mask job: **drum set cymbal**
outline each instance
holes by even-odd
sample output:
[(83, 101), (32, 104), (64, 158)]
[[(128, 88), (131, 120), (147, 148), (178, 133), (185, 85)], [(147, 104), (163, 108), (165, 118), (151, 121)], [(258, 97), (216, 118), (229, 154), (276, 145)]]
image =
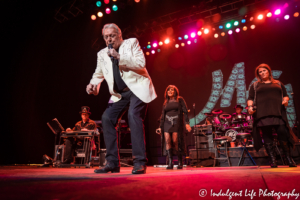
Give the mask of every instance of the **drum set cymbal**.
[(217, 115), (224, 113), (222, 112), (224, 111), (220, 109), (216, 109), (212, 111), (212, 114)]
[(209, 117), (213, 117), (213, 114), (211, 113), (205, 113), (203, 114)]
[(221, 114), (219, 116), (220, 118), (225, 120), (225, 119), (229, 120), (227, 119), (231, 119), (231, 115), (226, 113)]

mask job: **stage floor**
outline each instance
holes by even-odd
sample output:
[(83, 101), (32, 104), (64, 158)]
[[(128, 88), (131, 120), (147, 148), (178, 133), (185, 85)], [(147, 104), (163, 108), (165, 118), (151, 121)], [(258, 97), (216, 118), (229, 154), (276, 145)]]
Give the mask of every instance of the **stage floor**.
[(167, 170), (163, 168), (156, 168), (149, 166), (146, 174), (138, 175), (131, 174), (132, 167), (122, 167), (120, 173), (108, 174), (95, 174), (92, 168), (45, 168), (33, 166), (0, 166), (0, 199), (104, 199), (129, 199), (133, 200), (152, 199), (241, 199), (254, 199), (278, 199), (278, 194), (281, 194), (280, 199), (288, 199), (286, 195), (290, 193), (289, 199), (300, 199), (300, 165), (296, 168), (290, 168), (287, 166), (279, 166), (279, 168), (272, 169), (268, 166), (254, 167), (256, 166), (232, 167), (209, 167), (199, 168), (187, 167), (182, 170)]

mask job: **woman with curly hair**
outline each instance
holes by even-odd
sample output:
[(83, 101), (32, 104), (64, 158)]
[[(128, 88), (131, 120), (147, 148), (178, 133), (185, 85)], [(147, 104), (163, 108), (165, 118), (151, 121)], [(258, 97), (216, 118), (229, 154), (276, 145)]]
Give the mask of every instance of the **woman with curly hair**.
[(173, 85), (169, 85), (166, 89), (164, 97), (165, 99), (162, 110), (162, 114), (160, 118), (160, 128), (157, 129), (156, 132), (161, 135), (162, 143), (162, 155), (168, 155), (169, 160), (167, 169), (173, 169), (173, 150), (177, 151), (178, 159), (178, 169), (182, 169), (183, 164), (182, 161), (182, 156), (185, 155), (185, 149), (184, 128), (189, 132), (192, 130), (189, 124), (188, 114), (188, 110), (185, 102), (183, 98), (179, 96), (179, 91), (177, 87)]

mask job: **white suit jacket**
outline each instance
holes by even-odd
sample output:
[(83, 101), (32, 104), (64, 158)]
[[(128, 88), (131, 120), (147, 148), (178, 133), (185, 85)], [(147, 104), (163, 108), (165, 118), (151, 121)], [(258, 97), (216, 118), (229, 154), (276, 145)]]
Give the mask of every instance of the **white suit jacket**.
[[(146, 103), (149, 103), (157, 97), (152, 81), (146, 69), (145, 64), (145, 58), (142, 50), (137, 39), (135, 38), (131, 38), (123, 41), (119, 48), (119, 52), (120, 56), (119, 65), (126, 65), (127, 69), (120, 73), (121, 77), (124, 81), (129, 89), (141, 100)], [(96, 96), (99, 92), (99, 89), (102, 81), (105, 79), (107, 82), (111, 96), (110, 101), (113, 103), (118, 101), (121, 99), (121, 95), (113, 90), (114, 83), (112, 63), (110, 57), (107, 55), (108, 49), (107, 47), (98, 52), (97, 57), (97, 66), (90, 83), (98, 86)]]

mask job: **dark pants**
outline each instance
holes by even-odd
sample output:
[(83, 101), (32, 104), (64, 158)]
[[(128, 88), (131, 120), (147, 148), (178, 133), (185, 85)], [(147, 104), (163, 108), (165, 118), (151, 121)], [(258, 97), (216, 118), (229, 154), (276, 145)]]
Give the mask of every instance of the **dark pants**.
[(73, 156), (72, 156), (76, 148), (77, 149), (82, 148), (83, 146), (83, 140), (79, 138), (68, 137), (65, 142), (65, 159), (68, 159), (73, 160)]
[(274, 128), (277, 135), (278, 141), (288, 141), (287, 135), (289, 134), (288, 131), (287, 127), (284, 125), (275, 125), (271, 126), (264, 126), (260, 127), (260, 128), (262, 132), (262, 136), (264, 140), (264, 143), (273, 143), (273, 133), (272, 129)]
[(105, 143), (106, 145), (106, 161), (119, 167), (119, 159), (118, 146), (117, 133), (115, 128), (119, 118), (124, 114), (128, 108), (128, 121), (131, 133), (132, 153), (134, 166), (145, 165), (147, 161), (145, 144), (145, 140), (143, 122), (147, 108), (147, 104), (142, 101), (137, 97), (130, 91), (121, 93), (122, 99), (115, 103), (109, 104), (107, 108), (102, 116), (102, 123)]

